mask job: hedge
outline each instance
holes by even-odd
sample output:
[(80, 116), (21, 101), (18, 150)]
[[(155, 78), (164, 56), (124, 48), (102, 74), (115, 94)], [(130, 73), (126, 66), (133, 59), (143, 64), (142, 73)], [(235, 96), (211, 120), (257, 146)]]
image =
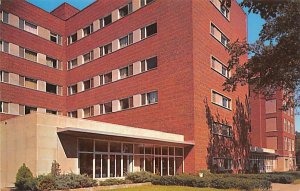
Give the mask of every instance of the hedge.
[(266, 180), (256, 179), (251, 179), (232, 177), (227, 177), (221, 178), (216, 176), (208, 177), (203, 177), (201, 178), (196, 176), (186, 175), (181, 175), (177, 176), (168, 176), (156, 177), (152, 180), (152, 184), (157, 185), (174, 185), (179, 186), (200, 187), (209, 187), (221, 189), (228, 189), (232, 188), (246, 190), (259, 189), (266, 190), (271, 188), (271, 182)]

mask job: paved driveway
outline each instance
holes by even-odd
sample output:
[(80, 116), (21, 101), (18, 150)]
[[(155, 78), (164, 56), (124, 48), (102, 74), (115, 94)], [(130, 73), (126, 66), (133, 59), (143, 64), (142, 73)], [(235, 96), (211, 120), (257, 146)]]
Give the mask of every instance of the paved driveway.
[(272, 186), (272, 191), (300, 191), (300, 184), (281, 184), (273, 183)]

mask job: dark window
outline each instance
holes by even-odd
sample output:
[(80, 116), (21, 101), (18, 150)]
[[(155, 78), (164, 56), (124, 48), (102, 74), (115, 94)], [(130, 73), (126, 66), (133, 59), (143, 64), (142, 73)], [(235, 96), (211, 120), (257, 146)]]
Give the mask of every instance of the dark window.
[(153, 69), (157, 67), (157, 57), (154, 57), (141, 61), (141, 71), (143, 72), (148, 70)]
[(46, 113), (47, 113), (56, 115), (57, 113), (57, 111), (52, 110), (48, 110), (47, 108)]
[(25, 115), (28, 114), (33, 113), (31, 112), (37, 111), (37, 108), (35, 107), (25, 106)]
[(129, 66), (123, 68), (119, 70), (120, 74), (120, 78), (122, 79), (127, 77), (133, 75), (133, 65), (129, 65)]
[(46, 92), (50, 93), (57, 94), (57, 86), (52, 84), (46, 83)]
[(92, 24), (83, 29), (83, 33), (84, 37), (92, 33), (93, 31), (93, 25)]
[(19, 28), (23, 30), (24, 30), (25, 26), (24, 28), (25, 24), (25, 21), (21, 19), (19, 19)]
[(112, 22), (112, 15), (111, 14), (101, 19), (100, 20), (100, 28), (102, 28), (106, 26), (107, 25), (111, 24)]
[(73, 85), (69, 87), (68, 88), (68, 95), (71, 95), (77, 93), (77, 84)]
[(68, 62), (68, 69), (71, 69), (77, 66), (77, 58)]
[(46, 65), (50, 67), (57, 68), (58, 68), (58, 61), (55, 59), (48, 57), (46, 57)]
[(3, 16), (2, 21), (3, 19), (3, 22), (8, 24), (8, 17), (9, 17), (8, 13), (3, 11), (3, 15), (1, 16)]
[(8, 82), (9, 80), (9, 73), (4, 71), (1, 71), (0, 74), (1, 74), (0, 79), (1, 82)]
[(104, 84), (112, 82), (112, 72), (105, 74), (104, 77)]
[(130, 34), (120, 39), (119, 40), (120, 48), (123, 48), (133, 43), (133, 33), (130, 33)]
[(100, 56), (103, 56), (112, 52), (112, 43), (108, 44), (102, 47), (100, 47)]
[(1, 51), (8, 53), (9, 53), (9, 43), (5, 41), (1, 41)]
[(133, 97), (128, 97), (130, 98), (127, 98), (120, 100), (120, 106), (121, 110), (131, 108), (133, 107)]
[(8, 113), (8, 103), (6, 102), (0, 101), (0, 113)]
[(68, 116), (73, 118), (77, 118), (77, 111), (71, 111), (73, 112), (69, 112), (68, 115)]
[(76, 41), (77, 41), (77, 33), (74, 34), (68, 37), (68, 44), (70, 44)]
[(93, 60), (93, 51), (92, 51), (88, 53), (84, 55), (83, 54), (84, 63), (85, 63), (89, 62)]
[(84, 86), (84, 90), (87, 90), (92, 88), (93, 86), (93, 79), (89, 79), (91, 80), (87, 80), (83, 82)]
[(100, 104), (100, 112), (101, 116), (103, 114), (111, 113), (112, 111), (112, 102), (107, 102), (109, 103)]
[(152, 2), (153, 1), (155, 0), (141, 0), (141, 7), (142, 7)]
[(148, 26), (141, 29), (141, 38), (143, 39), (148, 37), (157, 33), (157, 23), (155, 23), (153, 24)]
[(130, 3), (125, 6), (119, 9), (119, 14), (120, 18), (121, 18), (127, 15), (132, 12), (132, 3)]

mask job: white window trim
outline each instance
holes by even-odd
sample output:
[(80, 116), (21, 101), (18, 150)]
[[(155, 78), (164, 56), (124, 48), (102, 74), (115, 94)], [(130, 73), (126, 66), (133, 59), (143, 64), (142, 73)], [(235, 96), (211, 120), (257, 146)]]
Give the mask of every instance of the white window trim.
[[(222, 94), (219, 92), (213, 89), (211, 89), (211, 103), (212, 103), (221, 107), (228, 110), (232, 111), (232, 104), (233, 100), (229, 97), (224, 95), (225, 94)], [(230, 108), (224, 107), (224, 106), (217, 103), (212, 100), (212, 98), (213, 92), (214, 92), (222, 96), (223, 97), (224, 97), (230, 100)]]

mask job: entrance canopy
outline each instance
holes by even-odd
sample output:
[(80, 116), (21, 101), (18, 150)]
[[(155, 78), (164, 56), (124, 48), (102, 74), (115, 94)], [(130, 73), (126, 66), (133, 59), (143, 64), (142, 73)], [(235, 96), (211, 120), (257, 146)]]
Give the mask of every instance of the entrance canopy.
[[(192, 142), (184, 141), (183, 139), (183, 135), (181, 135), (166, 133), (158, 131), (149, 130), (136, 128), (132, 128), (128, 129), (130, 127), (126, 127), (127, 131), (121, 130), (123, 131), (107, 131), (103, 128), (99, 128), (99, 130), (83, 128), (67, 127), (65, 128), (58, 128), (57, 131), (58, 134), (63, 134), (72, 135), (77, 137), (90, 138), (109, 140), (118, 140), (134, 142), (152, 143), (169, 145), (169, 144), (181, 146), (192, 146), (195, 144)], [(160, 135), (158, 137), (157, 132), (159, 132)]]

